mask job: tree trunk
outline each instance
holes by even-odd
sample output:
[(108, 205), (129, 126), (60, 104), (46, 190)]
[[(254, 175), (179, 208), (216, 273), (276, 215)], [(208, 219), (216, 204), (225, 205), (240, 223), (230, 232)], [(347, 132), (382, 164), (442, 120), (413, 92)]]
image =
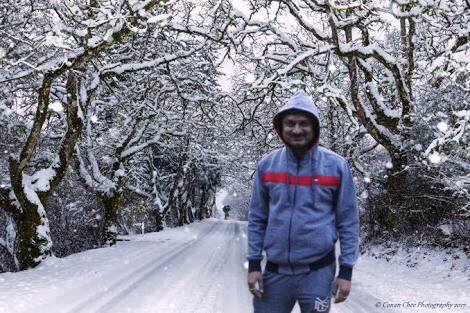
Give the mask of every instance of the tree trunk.
[(383, 219), (386, 230), (391, 231), (395, 231), (399, 221), (399, 216), (402, 209), (407, 191), (407, 171), (403, 170), (407, 163), (406, 157), (404, 156), (395, 155), (392, 161), (393, 168), (388, 170), (388, 175), (386, 183), (386, 188), (387, 194), (385, 198), (386, 200), (386, 207), (383, 212), (384, 214)]
[(163, 230), (163, 224), (164, 216), (162, 212), (158, 211), (155, 215), (156, 231), (158, 232)]
[(203, 216), (204, 218), (208, 218), (212, 217), (213, 213), (213, 207), (215, 204), (215, 194), (211, 188), (209, 187), (207, 191), (207, 196), (208, 194), (207, 200), (204, 206), (205, 211), (204, 209)]
[(188, 219), (189, 223), (193, 223), (195, 219), (194, 212), (193, 214), (193, 209), (195, 198), (195, 190), (192, 186), (190, 189), (189, 196), (188, 214)]
[[(38, 140), (40, 133), (34, 127), (20, 156), (20, 160), (10, 159), (10, 178), (13, 191), (20, 207), (18, 211), (22, 213), (12, 215), (15, 221), (17, 230), (17, 257), (19, 270), (23, 270), (37, 265), (48, 256), (52, 255), (52, 240), (50, 236), (49, 222), (46, 213), (47, 201), (53, 189), (57, 187), (65, 175), (68, 163), (81, 132), (83, 125), (78, 113), (78, 79), (74, 72), (70, 70), (67, 81), (67, 109), (66, 113), (67, 121), (67, 130), (62, 140), (58, 154), (59, 162), (51, 165), (50, 170), (53, 174), (48, 180), (48, 188), (40, 187), (33, 187), (34, 182), (29, 180), (29, 176), (25, 176), (24, 170)], [(41, 90), (38, 111), (37, 116), (43, 115), (49, 101), (49, 94), (52, 82), (46, 79)], [(38, 117), (40, 126), (45, 121)]]
[(105, 244), (111, 246), (116, 244), (117, 235), (118, 231), (118, 210), (122, 194), (116, 191), (110, 196), (105, 196), (107, 195), (102, 196), (102, 199), (104, 207), (104, 218), (102, 232), (102, 237)]
[(52, 255), (52, 239), (51, 241), (48, 221), (44, 214), (40, 214), (37, 206), (31, 203), (23, 208), (30, 213), (22, 215), (25, 217), (21, 220), (16, 222), (17, 234), (17, 239), (16, 243), (17, 247), (17, 252), (18, 270), (24, 270), (36, 266), (45, 258)]
[(200, 201), (200, 203), (197, 209), (197, 213), (196, 215), (199, 220), (202, 220), (204, 217), (205, 206), (207, 194), (206, 192), (206, 188), (204, 187), (200, 188), (202, 189)]

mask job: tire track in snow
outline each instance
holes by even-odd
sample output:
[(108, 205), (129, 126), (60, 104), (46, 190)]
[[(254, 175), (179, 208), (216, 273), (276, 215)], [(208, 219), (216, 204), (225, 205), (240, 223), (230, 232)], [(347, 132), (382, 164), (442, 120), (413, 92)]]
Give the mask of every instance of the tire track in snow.
[[(180, 263), (176, 263), (174, 266), (179, 268), (188, 269), (187, 264), (189, 260), (192, 266), (191, 271), (185, 270), (185, 274), (183, 279), (181, 279), (165, 292), (165, 297), (155, 305), (162, 310), (169, 310), (177, 312), (193, 312), (198, 310), (203, 307), (202, 312), (209, 313), (217, 297), (210, 291), (214, 288), (218, 288), (216, 280), (218, 276), (220, 277), (224, 268), (222, 260), (226, 258), (227, 250), (227, 240), (230, 236), (232, 226), (223, 221), (216, 221), (217, 226), (216, 231), (206, 238), (206, 241), (196, 246), (191, 247), (191, 251), (187, 251), (189, 257)], [(174, 305), (173, 299), (191, 299), (190, 302), (179, 301), (177, 309)], [(171, 312), (169, 311), (157, 311), (160, 312)]]
[[(192, 246), (196, 244), (210, 233), (217, 226), (214, 224), (209, 228), (195, 240), (191, 240), (180, 245), (175, 248), (169, 253), (163, 256), (159, 254), (132, 271), (126, 274), (118, 280), (107, 286), (91, 296), (81, 300), (81, 301), (72, 308), (64, 310), (63, 313), (78, 313), (82, 312), (86, 313), (101, 312), (118, 299), (123, 297), (138, 285), (144, 281), (155, 272), (169, 263), (175, 258), (186, 251)], [(150, 254), (154, 254), (153, 250)]]
[(226, 279), (224, 272), (228, 272), (234, 270), (229, 266), (231, 253), (235, 244), (235, 240), (230, 240), (235, 238), (237, 224), (233, 223), (230, 223), (226, 228), (226, 234), (225, 239), (229, 240), (229, 244), (223, 246), (222, 257), (215, 258), (215, 255), (212, 256), (212, 260), (219, 260), (216, 262), (209, 262), (215, 265), (207, 268), (212, 268), (209, 275), (198, 275), (202, 278), (205, 277), (204, 280), (213, 282), (211, 284), (207, 284), (203, 290), (200, 296), (195, 304), (193, 309), (188, 312), (195, 313), (201, 313), (214, 312), (214, 308), (215, 306), (218, 312), (225, 312), (220, 309), (220, 301), (223, 297), (221, 294), (223, 283), (222, 285), (221, 280)]
[(207, 231), (208, 235), (198, 240), (179, 254), (168, 259), (166, 263), (161, 265), (159, 269), (149, 274), (146, 279), (141, 281), (121, 297), (107, 303), (94, 312), (174, 312), (187, 312), (194, 308), (196, 300), (205, 296), (204, 288), (206, 283), (210, 283), (213, 278), (207, 279), (215, 274), (220, 255), (224, 252), (223, 246), (230, 230), (223, 221), (211, 221), (210, 230)]
[(234, 223), (234, 230), (232, 240), (232, 244), (229, 248), (227, 258), (225, 261), (225, 271), (224, 276), (220, 283), (224, 288), (218, 289), (217, 303), (212, 312), (216, 313), (231, 313), (252, 312), (252, 296), (248, 290), (247, 283), (247, 269), (244, 265), (246, 261), (247, 248), (246, 231), (246, 223), (238, 223)]
[[(238, 302), (245, 302), (247, 309), (251, 310), (251, 296), (246, 289), (246, 270), (242, 267), (244, 259), (243, 240), (240, 235), (240, 224), (221, 221), (215, 221), (207, 231), (197, 241), (185, 246), (180, 246), (174, 253), (166, 254), (164, 258), (156, 258), (159, 265), (134, 282), (129, 284), (118, 293), (112, 291), (113, 296), (108, 298), (105, 302), (99, 301), (100, 305), (92, 311), (89, 305), (71, 313), (86, 312), (104, 313), (109, 312), (125, 312), (126, 301), (129, 292), (153, 295), (157, 303), (150, 304), (147, 308), (128, 309), (129, 312), (160, 312), (170, 313), (177, 312), (200, 313), (229, 313), (232, 307), (233, 313), (242, 313), (237, 311), (240, 306)], [(353, 285), (353, 292), (346, 302), (332, 305), (331, 313), (354, 313), (358, 312), (379, 313), (381, 309), (374, 306), (380, 300), (373, 296), (366, 290), (366, 286), (360, 285), (360, 280), (356, 280), (356, 284)], [(166, 278), (166, 282), (160, 275), (164, 266), (172, 267), (180, 273), (180, 279), (174, 281), (171, 275)], [(161, 293), (153, 292), (143, 286), (145, 282), (165, 285)], [(391, 313), (397, 311), (387, 309)], [(297, 308), (293, 313), (300, 312)], [(91, 307), (97, 307), (93, 303)], [(242, 239), (238, 242), (236, 238)]]

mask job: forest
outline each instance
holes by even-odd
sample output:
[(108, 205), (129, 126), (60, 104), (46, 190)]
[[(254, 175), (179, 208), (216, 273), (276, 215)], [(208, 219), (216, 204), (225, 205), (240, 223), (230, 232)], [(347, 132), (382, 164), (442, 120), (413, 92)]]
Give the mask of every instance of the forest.
[(61, 257), (89, 249), (115, 245), (120, 235), (132, 233), (144, 223), (144, 232), (156, 232), (217, 216), (216, 196), (222, 189), (229, 195), (224, 200), (232, 206), (231, 218), (246, 220), (256, 163), (270, 150), (283, 146), (272, 127), (272, 117), (294, 92), (303, 88), (321, 110), (320, 144), (347, 158), (353, 172), (361, 211), (362, 244), (390, 241), (421, 243), (442, 247), (458, 247), (469, 253), (470, 219), (470, 2), (466, 0), (68, 0), (3, 0), (0, 6), (0, 272), (24, 270), (36, 266), (51, 255)]

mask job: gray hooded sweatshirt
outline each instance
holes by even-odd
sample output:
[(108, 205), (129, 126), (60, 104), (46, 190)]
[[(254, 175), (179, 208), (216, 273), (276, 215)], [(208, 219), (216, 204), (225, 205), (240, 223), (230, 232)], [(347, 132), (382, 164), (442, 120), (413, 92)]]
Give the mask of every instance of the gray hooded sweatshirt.
[(342, 157), (318, 145), (320, 123), (318, 111), (313, 102), (304, 91), (299, 91), (283, 106), (273, 119), (274, 128), (282, 139), (281, 128), (282, 118), (287, 111), (294, 109), (308, 113), (314, 120), (314, 137), (311, 147), (299, 161), (288, 146), (271, 152), (259, 162), (254, 182), (248, 220), (248, 249), (249, 271), (260, 271), (263, 249), (266, 253), (268, 265), (274, 265), (279, 273), (290, 275), (304, 273), (316, 268), (330, 264), (335, 261), (334, 250), (335, 243), (339, 238), (341, 251), (339, 258), (340, 271), (338, 277), (351, 280), (353, 266), (358, 258), (359, 234), (359, 216), (353, 179), (347, 161)]

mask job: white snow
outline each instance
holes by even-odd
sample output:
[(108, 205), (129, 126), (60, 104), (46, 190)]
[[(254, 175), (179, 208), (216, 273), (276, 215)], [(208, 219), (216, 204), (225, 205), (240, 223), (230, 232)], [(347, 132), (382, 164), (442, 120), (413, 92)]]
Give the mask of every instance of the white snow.
[(447, 128), (449, 128), (447, 123), (442, 121), (438, 123), (437, 126), (438, 130), (444, 133), (445, 132), (449, 129)]
[(164, 24), (164, 23), (169, 17), (169, 15), (167, 14), (160, 14), (162, 15), (154, 16), (150, 17), (147, 21), (149, 23), (159, 23)]
[(64, 109), (62, 103), (59, 101), (56, 101), (52, 102), (49, 106), (52, 111), (60, 113), (61, 111), (62, 113)]
[(248, 73), (245, 77), (245, 83), (250, 84), (254, 83), (256, 80), (256, 78), (254, 74), (250, 73)]
[(452, 234), (451, 225), (443, 224), (445, 225), (442, 225), (438, 227), (446, 236), (450, 236)]
[[(90, 250), (60, 259), (52, 256), (35, 269), (21, 272), (0, 274), (0, 313), (53, 312), (99, 312), (178, 313), (183, 312), (206, 313), (239, 313), (252, 312), (251, 298), (246, 285), (246, 223), (212, 219), (157, 233), (124, 237), (131, 241), (120, 241), (115, 247)], [(388, 262), (382, 259), (376, 260), (370, 251), (365, 255), (361, 256), (354, 270), (352, 293), (345, 303), (333, 305), (331, 313), (362, 312), (443, 312), (426, 306), (430, 304), (465, 304), (464, 308), (452, 308), (452, 312), (466, 312), (470, 305), (470, 286), (468, 282), (468, 260), (462, 252), (457, 260), (433, 250), (421, 267), (410, 268), (405, 266), (405, 255), (397, 252)], [(400, 310), (385, 305), (406, 303), (415, 304), (415, 308)], [(424, 250), (414, 255), (421, 257)], [(297, 306), (293, 312), (300, 312)]]
[(296, 66), (300, 63), (304, 61), (306, 59), (319, 52), (318, 51), (317, 49), (310, 49), (303, 53), (302, 53), (298, 56), (291, 62), (285, 67), (279, 70), (278, 69), (278, 74), (282, 76), (283, 75), (287, 74), (290, 71)]
[(420, 144), (416, 144), (414, 147), (415, 150), (418, 151), (422, 151), (423, 149), (422, 145)]
[(46, 256), (45, 252), (49, 252), (52, 247), (52, 240), (50, 234), (49, 220), (48, 220), (45, 209), (36, 192), (37, 191), (45, 191), (49, 190), (49, 185), (52, 178), (55, 173), (55, 171), (51, 168), (44, 169), (37, 172), (32, 176), (30, 176), (23, 174), (22, 182), (24, 191), (29, 201), (37, 206), (37, 212), (40, 219), (40, 222), (36, 229), (37, 238), (42, 240), (39, 247), (41, 254), (34, 261), (39, 261), (45, 258)]
[(70, 47), (69, 46), (65, 44), (64, 39), (63, 37), (56, 35), (47, 35), (45, 38), (45, 42), (43, 43), (47, 46), (54, 46), (58, 48), (66, 49), (70, 49)]
[(216, 192), (215, 200), (216, 198), (215, 203), (218, 214), (218, 216), (224, 216), (224, 213), (222, 209), (224, 205), (224, 201), (228, 195), (228, 192), (224, 189), (222, 189)]
[(121, 177), (125, 176), (125, 170), (122, 168), (121, 168), (115, 172), (115, 176), (117, 177)]
[[(384, 102), (384, 97), (380, 94), (379, 89), (376, 83), (373, 82), (369, 82), (365, 84), (365, 85), (370, 94), (375, 100), (378, 106), (377, 110), (378, 112), (378, 109), (389, 118), (393, 118), (397, 119), (400, 118), (401, 114), (400, 110), (392, 110), (388, 108)], [(371, 67), (370, 63), (362, 62), (360, 62), (366, 64), (370, 67)]]
[(391, 162), (387, 162), (385, 165), (386, 168), (388, 169), (392, 169), (393, 168), (393, 164)]
[[(44, 169), (39, 170), (33, 174), (33, 176), (24, 175), (24, 179), (29, 179), (29, 181), (35, 192), (36, 191), (48, 191), (50, 188), (50, 184), (57, 172), (53, 169), (53, 165), (49, 167)], [(56, 157), (55, 163), (56, 161), (56, 165), (59, 161)]]
[(442, 159), (439, 153), (438, 152), (434, 152), (428, 156), (429, 161), (434, 164), (436, 164), (440, 163)]
[[(16, 236), (16, 230), (15, 228), (13, 219), (11, 217), (7, 217), (7, 223), (5, 240), (4, 240), (3, 244), (8, 251), (12, 254), (14, 252)], [(16, 259), (15, 258), (15, 263), (18, 267), (18, 263)]]
[(0, 60), (4, 58), (6, 55), (7, 54), (6, 49), (5, 49), (1, 47), (0, 48)]
[(465, 120), (470, 120), (470, 109), (468, 110), (455, 111), (454, 113), (456, 116)]

